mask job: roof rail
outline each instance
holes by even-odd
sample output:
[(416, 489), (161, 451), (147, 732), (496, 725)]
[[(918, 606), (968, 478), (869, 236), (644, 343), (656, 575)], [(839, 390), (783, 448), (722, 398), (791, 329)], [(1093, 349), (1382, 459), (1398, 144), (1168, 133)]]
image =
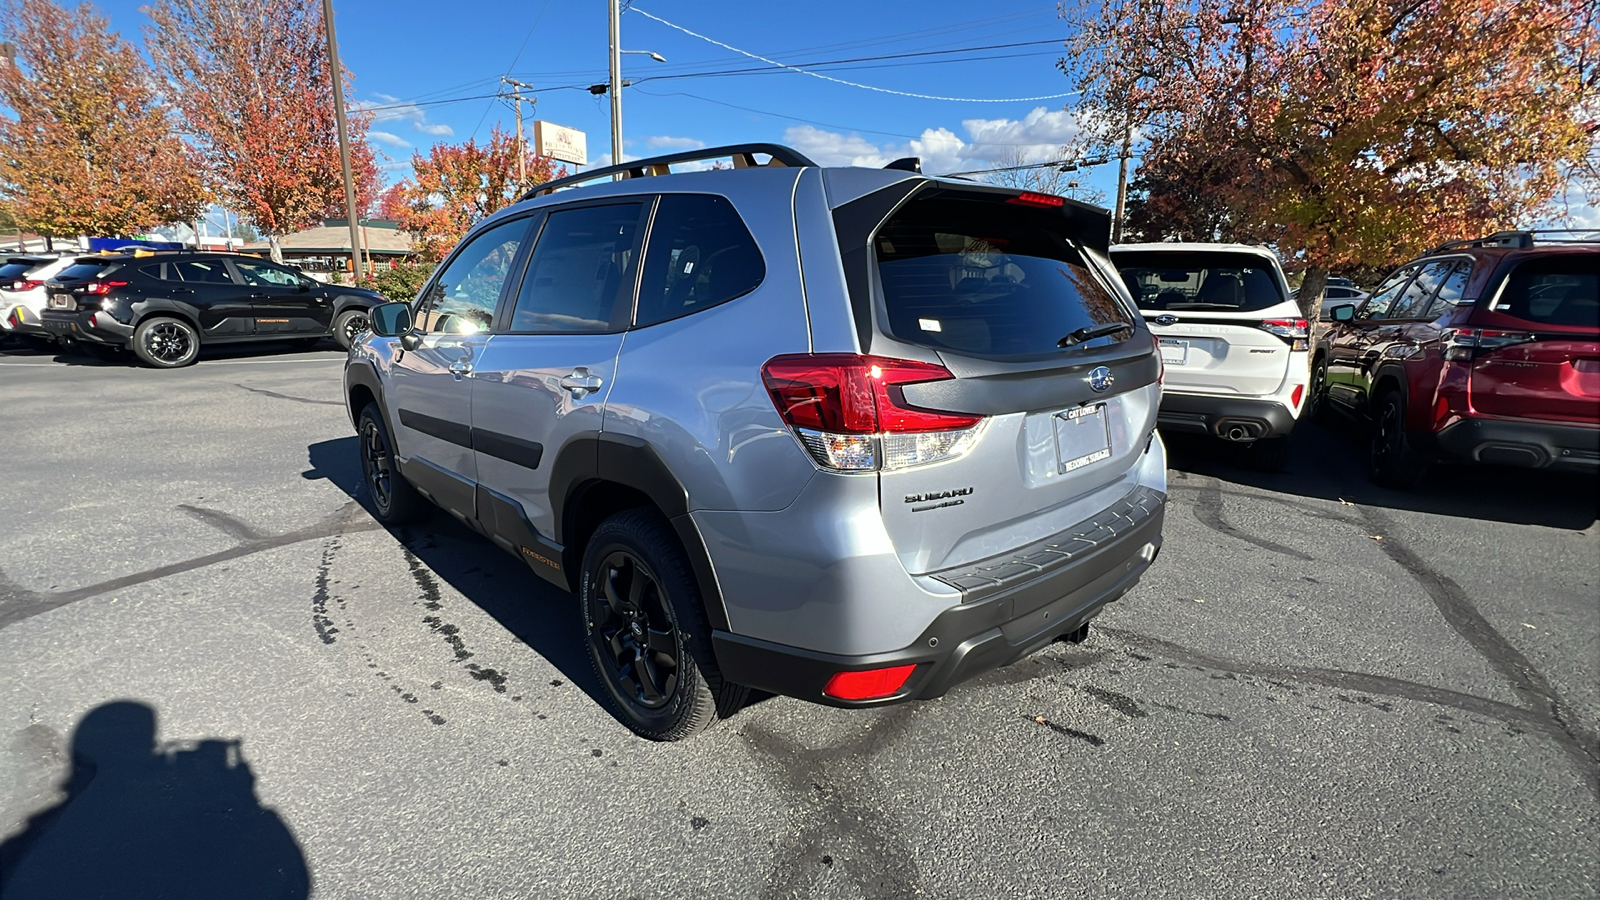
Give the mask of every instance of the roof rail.
[(1528, 249), (1539, 243), (1562, 243), (1581, 244), (1600, 243), (1600, 229), (1533, 229), (1500, 231), (1484, 237), (1446, 242), (1428, 251), (1429, 254), (1465, 248), (1492, 247), (1502, 247), (1518, 249)]
[(560, 189), (620, 174), (625, 179), (671, 174), (670, 166), (674, 164), (719, 159), (731, 156), (735, 168), (759, 167), (763, 165), (755, 160), (755, 154), (764, 154), (772, 157), (766, 166), (795, 167), (817, 166), (815, 162), (793, 149), (782, 145), (766, 143), (752, 143), (688, 151), (626, 162), (540, 184), (523, 195), (519, 200), (527, 200), (546, 195)]

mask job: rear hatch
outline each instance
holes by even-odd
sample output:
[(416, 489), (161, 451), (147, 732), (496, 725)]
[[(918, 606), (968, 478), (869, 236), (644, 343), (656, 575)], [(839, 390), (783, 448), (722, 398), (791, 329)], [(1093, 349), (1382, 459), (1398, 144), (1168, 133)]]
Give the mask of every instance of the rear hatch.
[(47, 297), (46, 310), (72, 311), (82, 308), (98, 308), (101, 295), (126, 284), (125, 280), (112, 281), (108, 278), (123, 267), (122, 260), (94, 257), (85, 257), (79, 259), (46, 282)]
[(40, 282), (27, 279), (27, 274), (48, 264), (51, 260), (43, 258), (29, 257), (12, 257), (5, 260), (4, 264), (0, 264), (0, 296), (30, 290), (39, 286)]
[(1475, 410), (1492, 415), (1559, 422), (1600, 423), (1600, 252), (1527, 257), (1517, 264), (1494, 299), (1475, 310), (1467, 327), (1451, 333), (1447, 354), (1471, 357), (1470, 402)]
[(1270, 260), (1252, 253), (1220, 250), (1120, 250), (1113, 251), (1113, 261), (1161, 346), (1167, 389), (1226, 395), (1261, 396), (1277, 393), (1288, 374), (1295, 333), (1304, 340), (1305, 323), (1294, 324), (1300, 316)]
[[(881, 419), (880, 509), (889, 537), (908, 572), (922, 574), (971, 563), (1063, 531), (1101, 511), (1134, 489), (1134, 469), (1150, 438), (1159, 396), (1159, 368), (1151, 337), (1118, 287), (1104, 252), (1109, 222), (1103, 210), (1036, 194), (926, 182), (885, 218), (881, 204), (871, 216), (876, 228), (848, 222), (881, 201), (870, 196), (834, 210), (846, 266), (861, 262), (871, 291), (851, 290), (863, 345), (878, 363)], [(868, 239), (864, 257), (851, 245), (851, 233)]]

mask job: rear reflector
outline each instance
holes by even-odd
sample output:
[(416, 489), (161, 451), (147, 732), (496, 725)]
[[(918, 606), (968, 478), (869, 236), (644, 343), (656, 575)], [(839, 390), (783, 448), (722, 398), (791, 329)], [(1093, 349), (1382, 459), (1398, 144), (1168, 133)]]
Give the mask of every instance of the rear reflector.
[(1064, 206), (1064, 198), (1059, 196), (1025, 191), (1019, 195), (1008, 199), (1007, 203), (1049, 208), (1058, 208)]
[(865, 700), (886, 697), (898, 692), (904, 685), (916, 667), (913, 663), (908, 665), (861, 671), (841, 672), (831, 677), (824, 689), (824, 694), (835, 699), (848, 700)]
[(1293, 389), (1291, 396), (1291, 403), (1294, 408), (1298, 409), (1304, 394), (1305, 385), (1296, 385)]

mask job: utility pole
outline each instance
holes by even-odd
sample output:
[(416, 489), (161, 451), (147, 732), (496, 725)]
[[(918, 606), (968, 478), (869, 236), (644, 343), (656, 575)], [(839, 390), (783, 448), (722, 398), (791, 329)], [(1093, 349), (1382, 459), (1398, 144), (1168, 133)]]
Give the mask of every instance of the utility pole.
[(609, 82), (611, 113), (611, 143), (612, 165), (621, 164), (623, 151), (621, 93), (622, 84), (620, 64), (621, 55), (620, 40), (620, 15), (619, 0), (609, 0), (610, 73)]
[(332, 0), (323, 0), (324, 17), (336, 120), (351, 247), (352, 277), (358, 280), (365, 267), (361, 258), (360, 238), (355, 189), (352, 174), (342, 81), (341, 66), (337, 48)]
[[(518, 185), (526, 185), (526, 162), (527, 152), (521, 103), (525, 101), (520, 95), (520, 89), (534, 90), (531, 86), (514, 79), (502, 76), (502, 83), (512, 87), (512, 98), (515, 105), (516, 117), (518, 156)], [(538, 97), (531, 97), (525, 100), (536, 106)]]
[(1118, 182), (1113, 225), (1112, 243), (1121, 243), (1124, 228), (1127, 187), (1133, 130), (1131, 119), (1127, 125), (1121, 150)]

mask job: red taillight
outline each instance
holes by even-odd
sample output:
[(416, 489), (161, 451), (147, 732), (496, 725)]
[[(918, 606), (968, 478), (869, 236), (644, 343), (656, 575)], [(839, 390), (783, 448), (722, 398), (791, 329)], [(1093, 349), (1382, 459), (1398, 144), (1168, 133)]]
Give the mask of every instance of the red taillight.
[(1064, 197), (1028, 191), (1024, 191), (1020, 195), (1009, 198), (1006, 202), (1013, 204), (1027, 205), (1048, 208), (1058, 208), (1064, 206)]
[(831, 677), (824, 689), (824, 695), (843, 700), (867, 700), (890, 696), (902, 688), (916, 667), (914, 664), (869, 670), (838, 673)]
[(922, 409), (906, 404), (902, 389), (904, 385), (953, 379), (948, 369), (932, 363), (843, 353), (785, 355), (773, 358), (763, 367), (762, 378), (780, 415), (822, 465), (838, 470), (863, 471), (882, 467), (895, 468), (935, 461), (965, 452), (970, 443), (970, 430), (984, 421), (982, 416)]
[(94, 295), (102, 295), (110, 293), (113, 289), (128, 285), (127, 281), (97, 281), (90, 282), (84, 286), (84, 293)]
[(41, 280), (22, 279), (17, 282), (10, 288), (15, 291), (23, 291), (37, 288), (45, 283)]
[(1309, 338), (1308, 321), (1303, 318), (1293, 318), (1291, 319), (1275, 319), (1263, 320), (1259, 326), (1264, 330), (1290, 342), (1292, 351), (1304, 351), (1309, 349), (1308, 338)]
[(1446, 361), (1470, 361), (1482, 353), (1537, 340), (1536, 335), (1524, 332), (1484, 329), (1463, 328), (1444, 331), (1445, 346), (1442, 355)]

